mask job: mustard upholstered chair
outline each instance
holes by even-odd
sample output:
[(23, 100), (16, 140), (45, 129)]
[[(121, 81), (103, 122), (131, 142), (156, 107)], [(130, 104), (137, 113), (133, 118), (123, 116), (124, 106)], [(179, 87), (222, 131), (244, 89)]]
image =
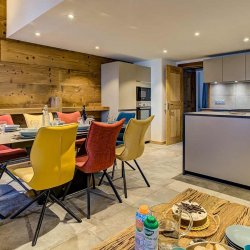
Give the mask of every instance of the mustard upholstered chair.
[[(27, 113), (23, 114), (25, 119), (26, 124), (28, 128), (38, 128), (42, 127), (43, 123), (43, 117), (42, 113), (41, 115), (36, 115), (26, 114)], [(50, 112), (49, 114), (50, 122), (53, 122), (53, 114)]]
[[(124, 133), (124, 145), (121, 145), (116, 148), (116, 158), (122, 161), (122, 174), (124, 185), (124, 190), (125, 198), (127, 198), (127, 191), (125, 171), (125, 162), (128, 166), (133, 167), (127, 162), (133, 160), (141, 174), (148, 187), (150, 187), (150, 185), (148, 181), (142, 171), (136, 159), (137, 159), (143, 154), (145, 145), (145, 134), (152, 121), (154, 118), (154, 116), (150, 116), (150, 117), (144, 120), (141, 120), (131, 119), (128, 124)], [(115, 164), (113, 167), (113, 172), (115, 168)], [(101, 184), (102, 178), (99, 184), (100, 185)]]
[(51, 191), (52, 188), (65, 184), (73, 179), (75, 168), (75, 141), (77, 130), (77, 124), (70, 124), (72, 125), (67, 125), (55, 127), (44, 127), (40, 128), (33, 144), (30, 156), (30, 162), (13, 165), (8, 167), (8, 170), (14, 175), (21, 179), (33, 189), (36, 191), (41, 191), (34, 200), (33, 200), (13, 215), (11, 217), (12, 220), (41, 197), (45, 197), (45, 202), (44, 202), (35, 234), (32, 242), (32, 246), (35, 245), (38, 237), (45, 211), (48, 198), (54, 202), (55, 202), (68, 212), (73, 217), (79, 222), (82, 220), (76, 216), (72, 211), (65, 207), (63, 203), (54, 196)]

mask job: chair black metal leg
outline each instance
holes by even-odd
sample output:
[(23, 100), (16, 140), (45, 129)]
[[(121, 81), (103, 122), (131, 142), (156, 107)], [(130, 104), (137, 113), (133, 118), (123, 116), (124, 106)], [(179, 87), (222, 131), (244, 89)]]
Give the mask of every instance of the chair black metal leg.
[(105, 175), (104, 173), (103, 173), (98, 185), (99, 187), (102, 183), (103, 179)]
[(111, 179), (113, 179), (114, 178), (115, 168), (117, 165), (117, 160), (115, 159), (113, 166)]
[(70, 181), (66, 186), (63, 196), (61, 200), (64, 201), (67, 195), (72, 183), (72, 181)]
[(35, 233), (34, 237), (32, 241), (32, 246), (35, 246), (37, 241), (40, 230), (42, 223), (46, 208), (47, 201), (50, 194), (50, 190), (49, 190), (47, 191), (46, 192), (46, 196), (42, 209), (39, 219)]
[(86, 191), (87, 197), (87, 219), (90, 219), (90, 189), (89, 191), (90, 185), (90, 177), (92, 176), (88, 175), (87, 178), (87, 187)]
[(7, 165), (7, 163), (3, 163), (2, 165), (1, 163), (0, 169), (1, 173), (0, 171), (0, 180), (2, 177), (4, 172), (5, 172)]
[(44, 194), (45, 196), (47, 191), (43, 191), (45, 192), (40, 193), (37, 197), (22, 208), (9, 218), (12, 219), (16, 218), (20, 213), (21, 213), (25, 210), (35, 202), (41, 197), (42, 197)]
[(131, 169), (136, 170), (131, 164), (126, 161), (125, 162)]
[(17, 182), (27, 191), (29, 191), (29, 190), (18, 178), (9, 171), (8, 170), (6, 167), (5, 172), (7, 174), (13, 179)]
[(124, 186), (124, 193), (126, 199), (127, 197), (127, 189), (126, 180), (125, 169), (124, 162), (122, 162), (122, 174)]
[(92, 182), (93, 186), (92, 184), (94, 190), (96, 187), (95, 182), (95, 178), (94, 174), (91, 174), (92, 178)]
[(113, 184), (112, 180), (111, 180), (109, 175), (107, 173), (105, 169), (104, 174), (106, 177), (108, 181), (116, 196), (119, 202), (122, 203), (122, 200), (115, 187)]
[(78, 217), (68, 208), (62, 203), (62, 201), (57, 198), (52, 194), (50, 194), (50, 198), (63, 208), (65, 210), (75, 219), (77, 219), (75, 220), (80, 223), (83, 221)]
[(134, 161), (135, 163), (143, 178), (148, 187), (150, 187), (150, 185), (144, 174), (141, 169), (139, 165), (135, 159)]

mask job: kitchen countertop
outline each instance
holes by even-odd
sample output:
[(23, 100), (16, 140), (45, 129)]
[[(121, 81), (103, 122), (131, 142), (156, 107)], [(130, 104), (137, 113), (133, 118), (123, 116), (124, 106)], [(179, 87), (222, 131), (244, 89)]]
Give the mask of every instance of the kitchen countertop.
[(210, 116), (227, 117), (231, 117), (246, 118), (250, 118), (250, 112), (238, 111), (240, 112), (232, 111), (201, 111), (199, 112), (188, 112), (184, 114), (187, 115), (191, 115), (206, 116)]

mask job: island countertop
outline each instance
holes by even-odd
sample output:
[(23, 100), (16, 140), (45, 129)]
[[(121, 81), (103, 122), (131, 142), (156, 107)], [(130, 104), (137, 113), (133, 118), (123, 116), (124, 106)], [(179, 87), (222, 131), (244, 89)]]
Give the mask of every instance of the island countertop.
[(250, 118), (250, 112), (238, 111), (201, 111), (197, 112), (188, 112), (183, 115), (189, 115), (206, 116), (210, 116), (227, 117), (233, 117), (246, 118)]

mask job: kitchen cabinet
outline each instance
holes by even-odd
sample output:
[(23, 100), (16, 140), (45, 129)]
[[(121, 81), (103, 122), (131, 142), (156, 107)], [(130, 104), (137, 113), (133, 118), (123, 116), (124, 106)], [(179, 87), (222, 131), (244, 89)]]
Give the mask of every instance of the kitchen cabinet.
[(227, 56), (223, 56), (223, 82), (241, 81), (245, 81), (246, 79), (246, 54), (244, 53), (240, 54), (238, 54)]
[(222, 62), (223, 62), (222, 57), (216, 57), (218, 58), (213, 58), (205, 60), (203, 65), (204, 69), (204, 81), (205, 83), (222, 82), (222, 74), (223, 76), (222, 69), (223, 69)]
[(249, 81), (250, 81), (250, 53), (246, 53), (246, 80)]
[(151, 69), (147, 67), (137, 65), (133, 65), (135, 66), (135, 80), (138, 82), (143, 82), (147, 83), (151, 82)]
[[(136, 87), (151, 87), (150, 80), (151, 82), (151, 69), (147, 67), (142, 66), (118, 61), (101, 65), (101, 100), (102, 105), (110, 107), (110, 112), (108, 113), (114, 117), (118, 116), (119, 110), (128, 111), (136, 111)], [(102, 117), (102, 121), (106, 121), (107, 119), (108, 112), (103, 112)]]

